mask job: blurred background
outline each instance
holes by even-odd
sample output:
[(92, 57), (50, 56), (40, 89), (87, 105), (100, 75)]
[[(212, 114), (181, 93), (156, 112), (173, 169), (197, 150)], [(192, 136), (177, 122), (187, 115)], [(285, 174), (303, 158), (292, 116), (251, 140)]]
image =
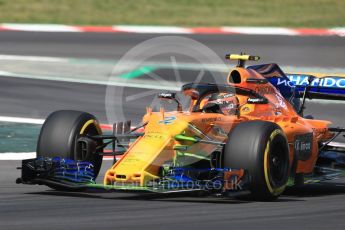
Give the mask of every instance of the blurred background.
[(286, 1), (282, 0), (262, 0), (258, 1), (246, 0), (129, 0), (19, 0), (0, 0), (0, 21), (8, 23), (48, 23), (78, 25), (163, 25), (186, 26), (270, 26), (305, 27), (312, 27), (319, 28), (344, 26), (345, 16), (344, 12), (345, 6), (345, 2), (341, 0), (290, 0)]

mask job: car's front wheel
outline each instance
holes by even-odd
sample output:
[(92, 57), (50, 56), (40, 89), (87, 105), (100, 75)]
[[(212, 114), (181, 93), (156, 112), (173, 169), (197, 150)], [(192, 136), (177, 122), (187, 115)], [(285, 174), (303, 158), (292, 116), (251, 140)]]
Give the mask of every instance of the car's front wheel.
[(230, 133), (224, 150), (223, 163), (225, 168), (247, 169), (251, 179), (250, 184), (250, 191), (253, 198), (257, 200), (272, 200), (277, 198), (285, 189), (289, 175), (289, 151), (288, 142), (285, 135), (280, 127), (275, 123), (264, 121), (249, 121), (238, 124)]
[(90, 135), (90, 136), (102, 134), (99, 123), (95, 117), (88, 113), (79, 111), (67, 110), (62, 110), (60, 111), (56, 111), (49, 115), (42, 127), (40, 133), (37, 146), (37, 156), (48, 157), (52, 158), (57, 157), (74, 160), (86, 161), (93, 163), (95, 177), (97, 176), (100, 170), (102, 162), (102, 155), (95, 154), (97, 146), (101, 146), (103, 142), (101, 141), (96, 142), (93, 146), (94, 149), (86, 154), (77, 146), (77, 137)]

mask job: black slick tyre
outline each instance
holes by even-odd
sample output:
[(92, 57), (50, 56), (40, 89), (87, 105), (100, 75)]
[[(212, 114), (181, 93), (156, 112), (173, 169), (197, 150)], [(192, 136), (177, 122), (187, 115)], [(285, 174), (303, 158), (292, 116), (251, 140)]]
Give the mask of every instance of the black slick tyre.
[(288, 142), (285, 135), (280, 127), (275, 123), (264, 121), (249, 121), (238, 124), (230, 133), (223, 154), (223, 164), (225, 168), (246, 169), (250, 176), (250, 190), (252, 198), (256, 200), (275, 200), (284, 191), (289, 177), (289, 151)]
[[(37, 146), (37, 156), (50, 157), (50, 158), (57, 157), (66, 158), (74, 160), (79, 160), (91, 162), (94, 166), (94, 171), (96, 177), (100, 170), (102, 162), (102, 155), (93, 154), (83, 155), (77, 146), (77, 138), (81, 135), (97, 135), (102, 134), (99, 123), (95, 117), (88, 113), (79, 111), (67, 110), (62, 110), (51, 113), (45, 121), (41, 129)], [(102, 141), (97, 142), (97, 146), (102, 145)]]

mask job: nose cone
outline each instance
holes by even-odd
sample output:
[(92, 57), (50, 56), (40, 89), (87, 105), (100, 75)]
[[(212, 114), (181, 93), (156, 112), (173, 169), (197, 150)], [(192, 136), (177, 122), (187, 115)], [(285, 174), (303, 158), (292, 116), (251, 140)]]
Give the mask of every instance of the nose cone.
[(174, 112), (169, 112), (171, 113), (165, 113), (164, 117), (159, 113), (154, 113), (150, 118), (149, 122), (146, 127), (145, 129), (145, 133), (148, 134), (153, 133), (157, 133), (169, 135), (173, 137), (174, 136), (181, 133), (184, 130), (188, 127), (188, 124), (192, 117), (188, 115), (190, 114)]
[(174, 136), (180, 133), (188, 127), (188, 119), (181, 113), (166, 113), (166, 116), (162, 117), (160, 113), (152, 113), (149, 122), (145, 128), (145, 135), (136, 140), (130, 147), (121, 159), (106, 173), (104, 181), (105, 184), (123, 183), (133, 183), (141, 186), (145, 186), (147, 182), (158, 178), (158, 176), (161, 165), (168, 161), (173, 159), (174, 155), (173, 147), (175, 142)]

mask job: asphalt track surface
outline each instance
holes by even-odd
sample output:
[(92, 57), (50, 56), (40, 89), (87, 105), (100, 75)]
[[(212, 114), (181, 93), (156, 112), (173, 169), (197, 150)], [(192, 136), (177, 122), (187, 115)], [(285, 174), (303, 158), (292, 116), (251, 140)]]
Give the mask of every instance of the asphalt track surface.
[[(264, 62), (276, 62), (281, 65), (298, 66), (337, 67), (343, 68), (344, 64), (343, 58), (345, 53), (345, 39), (341, 37), (312, 37), (257, 35), (184, 35), (182, 36), (194, 39), (204, 44), (213, 50), (222, 58), (227, 53), (238, 53), (242, 51), (254, 55), (260, 55)], [(95, 58), (118, 59), (125, 53), (139, 43), (151, 38), (166, 35), (150, 34), (124, 34), (102, 33), (51, 33), (2, 31), (0, 35), (0, 54), (25, 55), (49, 56), (88, 58)]]
[(245, 200), (236, 200), (229, 198), (205, 197), (189, 197), (127, 194), (119, 194), (103, 192), (74, 193), (62, 192), (57, 192), (43, 186), (15, 185), (14, 181), (20, 174), (13, 169), (19, 165), (17, 161), (0, 161), (1, 175), (0, 180), (1, 184), (0, 195), (1, 199), (0, 206), (0, 229), (90, 229), (223, 229), (343, 229), (344, 223), (344, 210), (345, 188), (344, 184), (335, 183), (307, 186), (297, 189), (290, 189), (278, 200), (274, 202), (257, 202)]
[[(129, 194), (101, 193), (90, 192), (86, 193), (70, 193), (53, 191), (43, 186), (15, 185), (14, 180), (21, 175), (15, 168), (20, 165), (18, 161), (0, 161), (0, 229), (110, 229), (213, 229), (217, 228), (240, 229), (343, 229), (345, 222), (345, 179), (317, 185), (309, 185), (302, 188), (288, 189), (280, 199), (274, 202), (263, 202), (207, 197), (149, 196)], [(52, 111), (60, 109), (77, 109), (94, 113), (101, 121), (106, 121), (104, 99), (106, 86), (0, 77), (0, 115), (5, 116), (16, 116), (44, 118)], [(8, 32), (0, 34), (0, 53), (4, 54), (104, 58), (114, 58), (114, 52), (119, 56), (137, 42), (153, 36), (149, 35), (124, 35), (104, 34), (26, 33)], [(312, 37), (300, 38), (277, 36), (262, 37), (258, 36), (235, 36), (223, 37), (201, 35), (195, 36), (198, 40), (203, 41), (219, 52), (228, 47), (228, 41), (243, 46), (248, 45), (252, 50), (262, 51), (269, 56), (284, 51), (284, 55), (278, 56), (285, 65), (297, 65), (299, 61), (303, 61), (304, 66), (325, 66), (342, 67), (345, 41), (340, 38), (316, 38)], [(344, 113), (344, 104), (323, 104), (312, 102), (307, 111), (319, 118), (332, 119), (338, 126), (342, 124)], [(146, 103), (151, 100), (150, 96), (126, 105), (126, 113), (131, 120), (144, 114)], [(125, 93), (130, 95), (141, 93), (141, 89), (128, 88)], [(111, 162), (107, 161), (102, 170), (105, 170)], [(329, 52), (328, 58), (322, 58), (318, 55), (325, 55)], [(292, 53), (294, 49), (299, 55)], [(309, 58), (313, 56), (314, 62)]]

